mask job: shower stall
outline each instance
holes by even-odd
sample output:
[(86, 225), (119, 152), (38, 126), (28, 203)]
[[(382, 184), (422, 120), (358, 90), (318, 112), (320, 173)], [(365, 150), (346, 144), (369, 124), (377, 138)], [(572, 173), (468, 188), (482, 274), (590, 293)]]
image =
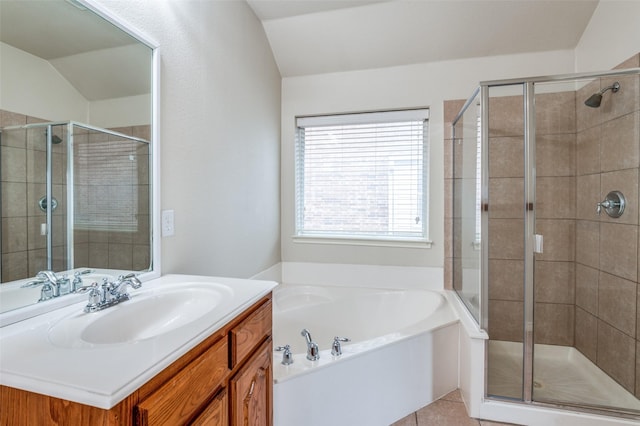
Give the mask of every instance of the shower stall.
[(640, 156), (640, 68), (629, 68), (594, 74), (581, 74), (482, 82), (453, 121), (452, 224), (452, 270), (454, 290), (489, 337), (486, 346), (485, 393), (488, 398), (622, 416), (640, 419), (640, 239), (639, 178)]
[(143, 138), (75, 122), (40, 122), (0, 128), (0, 156), (2, 160), (0, 189), (1, 197), (0, 209), (2, 218), (2, 254), (1, 283), (31, 277), (41, 270), (63, 271), (81, 267), (127, 270), (146, 270), (150, 264), (149, 175), (150, 143)]

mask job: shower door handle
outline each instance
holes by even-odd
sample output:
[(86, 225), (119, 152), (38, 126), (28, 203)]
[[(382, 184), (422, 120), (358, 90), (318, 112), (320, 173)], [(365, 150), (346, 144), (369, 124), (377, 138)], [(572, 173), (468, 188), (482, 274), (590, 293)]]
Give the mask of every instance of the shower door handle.
[(534, 234), (534, 253), (543, 253), (543, 235), (539, 234)]

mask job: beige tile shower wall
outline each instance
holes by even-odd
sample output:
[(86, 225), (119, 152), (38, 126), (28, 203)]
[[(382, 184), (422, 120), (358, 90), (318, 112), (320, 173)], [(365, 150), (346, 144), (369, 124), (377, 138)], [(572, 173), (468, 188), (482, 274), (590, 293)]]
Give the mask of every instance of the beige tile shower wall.
[[(538, 182), (536, 211), (538, 231), (545, 234), (545, 253), (536, 257), (535, 284), (536, 343), (573, 345), (631, 392), (640, 398), (640, 213), (639, 209), (640, 159), (640, 80), (636, 76), (615, 79), (623, 86), (617, 94), (606, 92), (600, 109), (587, 108), (583, 103), (590, 95), (613, 83), (613, 79), (601, 79), (574, 92), (555, 95), (540, 95), (536, 98), (538, 117), (536, 148)], [(524, 261), (518, 254), (523, 252), (522, 203), (515, 198), (522, 197), (523, 162), (522, 117), (514, 112), (522, 109), (522, 97), (492, 99), (489, 143), (490, 191), (489, 312), (489, 332), (492, 339), (522, 341)], [(453, 269), (453, 248), (456, 243), (451, 231), (455, 219), (450, 192), (454, 186), (452, 140), (449, 132), (445, 144), (445, 193), (448, 199), (445, 214), (445, 236), (450, 248), (446, 252), (445, 271)], [(618, 189), (627, 196), (628, 204), (625, 214), (619, 219), (596, 215), (596, 204), (612, 189)], [(464, 101), (445, 101), (445, 130), (459, 111)], [(640, 55), (635, 55), (616, 69), (640, 67)], [(452, 288), (452, 273), (445, 275), (447, 288)]]
[[(150, 192), (149, 171), (149, 149), (144, 145), (136, 144), (136, 167), (138, 175), (138, 181), (135, 186), (138, 194), (137, 219), (137, 229), (132, 232), (125, 232), (90, 230), (76, 230), (74, 236), (75, 244), (74, 257), (75, 263), (78, 267), (87, 266), (94, 268), (103, 268), (133, 270), (141, 270), (148, 269), (151, 261), (150, 254), (150, 223), (149, 196)], [(150, 126), (146, 125), (109, 129), (123, 134), (150, 140)], [(106, 194), (108, 194), (108, 188), (103, 188)], [(98, 135), (95, 137), (106, 137), (106, 135)]]
[[(149, 169), (150, 151), (148, 146), (137, 144), (136, 155), (138, 177), (137, 186), (138, 197), (137, 220), (138, 225), (137, 230), (124, 239), (122, 235), (118, 236), (111, 232), (110, 237), (109, 260), (111, 268), (115, 268), (121, 262), (131, 263), (131, 269), (136, 270), (148, 269), (150, 265), (150, 215), (149, 196), (150, 192)], [(113, 129), (114, 131), (151, 141), (151, 129), (149, 125), (142, 125)], [(117, 244), (129, 244), (131, 248), (127, 247), (126, 253), (130, 258), (120, 260), (119, 257)]]
[[(537, 118), (538, 129), (536, 158), (538, 158), (537, 205), (538, 231), (546, 236), (545, 253), (537, 258), (535, 276), (536, 343), (573, 345), (575, 326), (575, 272), (574, 268), (575, 246), (575, 137), (575, 93), (540, 94), (536, 100), (541, 110)], [(524, 277), (524, 184), (522, 96), (491, 97), (489, 108), (490, 113), (489, 128), (489, 235), (489, 332), (492, 340), (523, 341)], [(463, 103), (459, 101), (445, 102), (445, 112), (450, 108), (449, 115), (445, 115), (445, 122), (451, 121)], [(459, 264), (453, 255), (445, 264), (453, 269), (452, 280), (459, 276)], [(449, 191), (458, 183), (452, 171), (446, 175), (446, 187)], [(446, 214), (447, 233), (457, 219), (453, 209), (451, 215)], [(454, 252), (458, 242), (454, 235), (450, 240), (452, 247), (446, 253)], [(451, 165), (454, 161), (450, 143), (446, 155)]]
[[(1, 260), (2, 282), (30, 277), (47, 268), (46, 237), (40, 234), (41, 225), (46, 222), (46, 216), (37, 205), (38, 200), (46, 193), (45, 182), (46, 146), (25, 131), (3, 135), (1, 160), (2, 210), (2, 241)], [(150, 264), (150, 221), (148, 201), (149, 187), (149, 151), (137, 151), (138, 187), (138, 231), (131, 233), (106, 233), (102, 235), (81, 230), (75, 233), (74, 256), (76, 266), (84, 266), (138, 270), (147, 269)], [(53, 195), (59, 203), (53, 215), (53, 270), (64, 270), (66, 265), (66, 154), (64, 144), (53, 145)], [(42, 122), (46, 120), (6, 111), (0, 109), (0, 127)], [(144, 125), (114, 129), (118, 132), (150, 140), (150, 126)]]
[[(3, 134), (2, 141), (1, 169), (2, 201), (2, 282), (25, 278), (33, 276), (40, 270), (46, 269), (46, 236), (41, 235), (41, 227), (46, 221), (46, 215), (38, 207), (38, 200), (46, 194), (45, 182), (46, 148), (43, 137), (34, 137), (35, 132), (25, 130)], [(53, 269), (62, 269), (66, 262), (66, 212), (64, 207), (66, 200), (66, 174), (64, 173), (66, 161), (65, 146), (61, 145), (53, 145), (53, 196), (59, 203), (53, 215)], [(7, 111), (0, 110), (0, 127), (29, 124), (45, 121), (41, 119)]]
[[(460, 244), (459, 239), (455, 238), (453, 231), (454, 221), (459, 220), (459, 214), (457, 219), (453, 209), (454, 166), (454, 157), (452, 126), (453, 121), (465, 103), (465, 100), (452, 100), (448, 101), (444, 101), (444, 128), (445, 132), (444, 145), (444, 183), (445, 203), (444, 216), (445, 226), (444, 231), (445, 251), (444, 274), (444, 285), (446, 289), (460, 288), (461, 283), (454, 287), (454, 278), (459, 279), (461, 275), (461, 263), (454, 259), (455, 247)], [(454, 269), (458, 270), (454, 274)], [(461, 226), (458, 222), (457, 227)]]
[(522, 96), (505, 96), (503, 97), (491, 97), (489, 103), (489, 230), (489, 280), (488, 289), (489, 295), (488, 330), (490, 339), (523, 342), (524, 300), (524, 201), (523, 100)]
[[(576, 242), (575, 346), (584, 354), (629, 391), (640, 397), (640, 292), (638, 283), (640, 258), (639, 204), (640, 128), (640, 80), (638, 76), (596, 79), (576, 91), (577, 140), (576, 165), (577, 192), (576, 210)], [(603, 213), (598, 217), (595, 206), (612, 190), (620, 190), (627, 198), (627, 207), (622, 217), (614, 219)], [(617, 93), (605, 92), (600, 108), (589, 108), (583, 105), (583, 101), (602, 88), (610, 85), (617, 80), (622, 87)], [(616, 68), (640, 67), (640, 55), (636, 55)]]
[(536, 203), (535, 207), (536, 223), (536, 233), (544, 236), (544, 252), (535, 255), (534, 289), (535, 343), (569, 346), (574, 346), (575, 324), (575, 228), (576, 187), (575, 166), (576, 134), (575, 91), (535, 94), (536, 114)]

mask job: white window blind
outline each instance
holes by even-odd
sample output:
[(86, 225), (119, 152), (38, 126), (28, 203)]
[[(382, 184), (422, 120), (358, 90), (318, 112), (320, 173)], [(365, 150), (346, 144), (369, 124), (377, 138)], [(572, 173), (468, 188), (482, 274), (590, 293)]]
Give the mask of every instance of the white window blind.
[(426, 200), (428, 152), (428, 109), (396, 111), (297, 118), (296, 162), (296, 236), (367, 239), (409, 240), (426, 241), (428, 222)]
[(94, 134), (80, 141), (74, 142), (74, 179), (75, 195), (74, 226), (78, 229), (105, 231), (136, 232), (138, 228), (138, 170), (136, 145), (141, 145), (143, 149), (147, 148), (143, 144), (116, 138), (92, 140)]

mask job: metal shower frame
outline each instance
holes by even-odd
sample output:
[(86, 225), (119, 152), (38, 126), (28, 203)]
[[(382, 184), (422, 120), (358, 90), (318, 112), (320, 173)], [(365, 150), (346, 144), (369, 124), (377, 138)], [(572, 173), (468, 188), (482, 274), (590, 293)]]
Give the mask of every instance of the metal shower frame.
[[(487, 107), (489, 99), (489, 90), (494, 87), (523, 86), (524, 138), (524, 203), (525, 209), (524, 310), (523, 375), (523, 400), (510, 400), (515, 403), (533, 404), (566, 409), (578, 409), (588, 412), (611, 412), (607, 410), (567, 404), (557, 404), (537, 402), (533, 400), (533, 356), (534, 338), (533, 334), (534, 308), (534, 277), (535, 187), (535, 123), (535, 85), (541, 83), (566, 82), (574, 80), (583, 80), (615, 76), (640, 75), (640, 68), (628, 68), (628, 69), (524, 78), (482, 81), (469, 98), (456, 116), (452, 123), (453, 128), (480, 93), (481, 123), (481, 198), (481, 206), (487, 206), (489, 201), (489, 179), (487, 171), (489, 166), (488, 144), (489, 140), (489, 111)], [(479, 315), (479, 325), (484, 331), (488, 329), (488, 210), (481, 208), (481, 245)], [(488, 379), (488, 345), (485, 345), (485, 365), (484, 396), (490, 398), (487, 387)], [(619, 415), (625, 415), (617, 410), (610, 410)]]
[[(80, 127), (87, 130), (101, 133), (133, 141), (147, 144), (151, 148), (150, 141), (118, 132), (78, 122), (74, 121), (62, 121), (58, 122), (32, 123), (26, 125), (8, 126), (1, 129), (7, 131), (23, 129), (27, 131), (33, 129), (46, 128), (46, 182), (45, 186), (46, 206), (46, 229), (47, 269), (52, 270), (53, 245), (52, 226), (53, 169), (52, 158), (53, 150), (52, 131), (54, 126), (66, 126), (66, 136), (63, 140), (67, 147), (66, 188), (66, 240), (67, 270), (73, 269), (74, 249), (74, 239), (73, 235), (74, 223), (74, 168), (73, 147), (74, 127)], [(149, 167), (150, 173), (153, 168)]]

